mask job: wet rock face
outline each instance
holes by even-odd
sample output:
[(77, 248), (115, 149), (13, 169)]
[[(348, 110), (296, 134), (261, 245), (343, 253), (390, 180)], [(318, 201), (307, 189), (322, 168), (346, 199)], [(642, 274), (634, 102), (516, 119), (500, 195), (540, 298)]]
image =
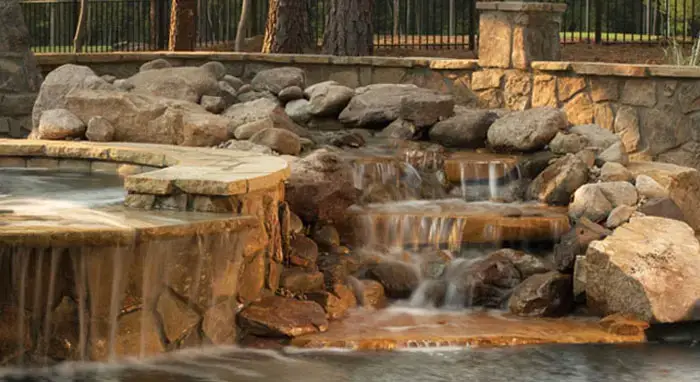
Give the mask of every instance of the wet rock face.
[(676, 322), (690, 319), (697, 301), (700, 297), (700, 279), (694, 275), (700, 274), (700, 246), (693, 230), (685, 223), (675, 220), (656, 217), (638, 217), (620, 227), (605, 239), (591, 243), (586, 254), (586, 288), (587, 304), (593, 311), (605, 315), (617, 313), (628, 314), (638, 319), (651, 322)]
[(398, 299), (407, 299), (418, 286), (420, 282), (420, 275), (418, 269), (406, 263), (397, 261), (387, 261), (378, 263), (369, 267), (366, 274), (367, 278), (374, 280), (382, 284), (387, 297)]
[(501, 308), (505, 302), (512, 288), (516, 287), (522, 280), (522, 275), (510, 259), (503, 254), (497, 252), (472, 262), (465, 262), (450, 270), (446, 276), (448, 280), (455, 282), (458, 295), (464, 298), (464, 306), (482, 306), (496, 308)]
[(275, 296), (270, 296), (259, 301), (242, 310), (238, 316), (238, 323), (241, 328), (251, 334), (266, 337), (295, 337), (306, 334), (325, 332), (328, 328), (328, 322), (323, 308), (317, 303), (310, 301), (302, 301)]
[(555, 271), (546, 273), (534, 275), (528, 278), (514, 289), (508, 303), (508, 308), (512, 313), (523, 316), (552, 317), (556, 317), (564, 315), (568, 313), (573, 305), (573, 288), (571, 275), (562, 274)]
[(352, 168), (339, 156), (326, 150), (318, 150), (308, 156), (291, 164), (292, 172), (286, 187), (286, 198), (291, 210), (295, 213), (304, 221), (308, 223), (320, 220), (331, 221), (341, 221), (345, 216), (346, 209), (356, 202), (359, 195), (353, 184)]

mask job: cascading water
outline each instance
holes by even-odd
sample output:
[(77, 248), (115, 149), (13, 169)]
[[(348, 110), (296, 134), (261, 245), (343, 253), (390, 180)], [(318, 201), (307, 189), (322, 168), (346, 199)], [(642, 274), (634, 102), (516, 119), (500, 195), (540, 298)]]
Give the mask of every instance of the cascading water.
[[(489, 264), (484, 263), (487, 254), (486, 250), (473, 251), (468, 248), (473, 245), (494, 249), (500, 248), (506, 243), (522, 243), (553, 240), (569, 229), (568, 218), (564, 215), (551, 214), (535, 204), (522, 202), (524, 180), (517, 164), (517, 158), (490, 154), (468, 153), (449, 154), (416, 150), (403, 152), (396, 156), (371, 157), (353, 161), (355, 185), (363, 194), (360, 205), (352, 207), (350, 212), (354, 219), (351, 241), (376, 258), (406, 264), (418, 274), (421, 281), (408, 303), (412, 306), (423, 307), (462, 308), (466, 306), (492, 304), (508, 295), (509, 285), (487, 285), (477, 278), (488, 274)], [(388, 188), (403, 190), (373, 198), (373, 192)], [(436, 256), (439, 252), (446, 256), (437, 256), (439, 267), (434, 267)], [(442, 181), (429, 183), (425, 181), (431, 177)], [(426, 193), (426, 188), (440, 189)]]
[[(57, 360), (115, 360), (130, 357), (141, 358), (165, 351), (198, 345), (215, 337), (218, 343), (233, 343), (235, 339), (235, 322), (228, 322), (229, 332), (205, 323), (209, 316), (215, 315), (220, 304), (226, 305), (223, 310), (235, 310), (238, 277), (244, 262), (247, 235), (259, 224), (257, 218), (221, 216), (185, 212), (132, 210), (121, 206), (125, 193), (117, 177), (95, 176), (107, 186), (100, 189), (99, 182), (87, 175), (30, 171), (30, 176), (16, 176), (17, 172), (11, 170), (3, 174), (3, 189), (6, 194), (0, 201), (0, 321), (6, 329), (0, 331), (0, 364), (50, 364)], [(27, 181), (33, 185), (31, 192), (24, 192)]]

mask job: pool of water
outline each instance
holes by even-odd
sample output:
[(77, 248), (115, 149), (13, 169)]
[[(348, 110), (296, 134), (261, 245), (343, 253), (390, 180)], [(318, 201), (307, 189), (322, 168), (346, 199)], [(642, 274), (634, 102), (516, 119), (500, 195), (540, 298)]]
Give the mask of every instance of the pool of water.
[(25, 369), (0, 369), (0, 381), (35, 381), (134, 382), (157, 381), (161, 382), (238, 381), (385, 381), (389, 382), (400, 381), (517, 381), (550, 382), (571, 381), (612, 382), (640, 381), (673, 382), (696, 381), (700, 380), (700, 346), (646, 344), (623, 346), (583, 345), (579, 346), (534, 346), (494, 349), (409, 351), (386, 353), (336, 352), (301, 352), (290, 350), (280, 353), (269, 351), (219, 348), (172, 353), (147, 361), (136, 361), (117, 364), (64, 364), (49, 368)]
[(117, 204), (123, 201), (126, 193), (123, 187), (122, 179), (118, 175), (54, 170), (55, 169), (28, 169), (0, 168), (0, 202), (7, 203), (17, 198), (28, 199), (39, 199), (73, 203), (78, 205), (91, 207)]

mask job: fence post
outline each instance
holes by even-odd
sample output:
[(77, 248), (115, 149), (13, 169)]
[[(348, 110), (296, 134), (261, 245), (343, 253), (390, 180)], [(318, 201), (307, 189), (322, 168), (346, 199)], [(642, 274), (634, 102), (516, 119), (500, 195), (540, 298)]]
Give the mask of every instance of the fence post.
[(469, 49), (472, 51), (476, 51), (476, 36), (477, 32), (476, 28), (478, 21), (476, 5), (477, 0), (472, 0), (468, 2), (469, 4), (469, 19), (468, 23), (469, 45)]
[(595, 0), (595, 44), (602, 44), (602, 0)]

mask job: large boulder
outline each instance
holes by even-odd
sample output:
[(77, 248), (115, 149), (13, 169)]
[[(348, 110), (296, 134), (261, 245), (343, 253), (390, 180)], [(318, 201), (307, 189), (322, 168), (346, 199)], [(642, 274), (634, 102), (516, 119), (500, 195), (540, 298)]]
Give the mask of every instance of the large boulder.
[(295, 123), (285, 112), (277, 101), (267, 98), (261, 98), (251, 101), (232, 105), (223, 112), (222, 116), (230, 119), (234, 130), (243, 125), (263, 120), (267, 120), (270, 127), (288, 130), (301, 137), (309, 137), (308, 131)]
[(499, 119), (491, 126), (488, 132), (488, 144), (496, 150), (511, 151), (521, 151), (523, 152), (539, 150), (545, 147), (556, 135), (560, 131), (564, 130), (568, 124), (566, 114), (561, 110), (548, 107), (542, 108), (535, 108), (519, 112), (510, 113)]
[(323, 220), (330, 221), (340, 221), (345, 218), (346, 209), (356, 202), (360, 192), (354, 187), (353, 170), (349, 163), (345, 162), (340, 156), (325, 149), (321, 149), (310, 154), (306, 157), (291, 163), (291, 175), (286, 184), (286, 199), (291, 210), (307, 223)]
[(382, 127), (399, 118), (412, 122), (419, 127), (424, 127), (432, 125), (441, 120), (448, 118), (453, 115), (454, 103), (452, 96), (441, 94), (431, 90), (418, 87), (414, 85), (392, 84), (375, 84), (355, 89), (355, 95), (344, 110), (339, 114), (339, 119), (342, 123), (362, 127)]
[(567, 155), (558, 159), (550, 165), (533, 180), (528, 191), (530, 198), (538, 200), (545, 203), (557, 205), (568, 205), (572, 195), (578, 188), (587, 183), (589, 177), (588, 164), (578, 155), (567, 154)]
[(700, 230), (700, 172), (696, 169), (658, 162), (630, 162), (628, 168), (634, 176), (647, 175), (657, 182), (668, 192), (668, 196), (681, 210), (684, 216), (684, 220), (695, 230)]
[(251, 82), (252, 87), (257, 91), (268, 91), (276, 95), (280, 93), (284, 89), (292, 86), (296, 86), (302, 89), (305, 89), (306, 77), (305, 72), (301, 69), (293, 67), (282, 67), (264, 70), (257, 73)]
[(113, 140), (118, 141), (167, 144), (191, 146), (215, 146), (232, 138), (231, 121), (226, 118), (208, 113), (204, 108), (197, 104), (165, 98), (132, 93), (98, 90), (76, 90), (65, 96), (65, 107), (85, 123), (90, 121), (93, 117), (102, 117), (114, 127)]
[(301, 142), (299, 136), (287, 130), (274, 128), (266, 128), (254, 134), (250, 139), (251, 142), (257, 144), (269, 147), (280, 154), (287, 155), (298, 155), (301, 151)]
[(636, 205), (638, 199), (638, 195), (635, 186), (628, 182), (621, 181), (617, 182), (607, 182), (591, 184), (586, 184), (575, 191), (573, 201), (569, 207), (569, 213), (572, 218), (577, 219), (584, 216), (592, 221), (597, 222), (604, 221), (613, 209), (621, 205), (632, 206)]
[(33, 138), (39, 139), (56, 140), (62, 140), (68, 138), (79, 138), (83, 136), (86, 130), (86, 124), (71, 112), (65, 109), (53, 109), (44, 111), (41, 116), (38, 128), (33, 134)]
[(131, 91), (136, 93), (157, 96), (196, 103), (200, 102), (202, 96), (218, 96), (220, 91), (218, 82), (222, 79), (224, 74), (216, 64), (222, 64), (212, 62), (199, 67), (169, 67), (142, 71), (125, 80), (133, 87)]
[(48, 74), (42, 84), (37, 98), (33, 108), (32, 119), (34, 128), (38, 128), (41, 116), (44, 111), (54, 109), (66, 108), (67, 96), (73, 89), (106, 90), (114, 90), (113, 86), (97, 75), (89, 67), (70, 64), (66, 64), (59, 67)]
[(700, 245), (692, 228), (683, 222), (657, 217), (638, 217), (618, 228), (604, 240), (591, 243), (586, 254), (586, 293), (588, 306), (594, 311), (604, 315), (619, 313), (631, 315), (638, 319), (653, 322), (676, 322), (689, 319), (695, 304), (700, 298)]
[(498, 115), (492, 111), (462, 108), (458, 108), (456, 114), (452, 117), (437, 123), (430, 129), (429, 134), (430, 140), (440, 144), (446, 147), (461, 148), (474, 148), (483, 147), (485, 144), (489, 127), (498, 119)]
[(311, 115), (322, 117), (336, 117), (348, 104), (354, 95), (354, 90), (348, 87), (339, 84), (333, 81), (326, 81), (309, 87), (304, 91), (304, 95), (308, 98), (310, 103), (309, 110)]

